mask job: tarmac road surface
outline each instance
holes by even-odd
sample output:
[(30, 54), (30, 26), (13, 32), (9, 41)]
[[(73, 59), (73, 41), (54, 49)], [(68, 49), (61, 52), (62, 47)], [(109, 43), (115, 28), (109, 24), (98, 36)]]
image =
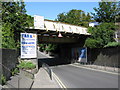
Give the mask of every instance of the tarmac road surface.
[(53, 72), (56, 74), (66, 87), (67, 88), (118, 88), (118, 75), (111, 74), (103, 72), (102, 72), (91, 70), (86, 69), (73, 66), (69, 65), (64, 65), (60, 66), (52, 68)]

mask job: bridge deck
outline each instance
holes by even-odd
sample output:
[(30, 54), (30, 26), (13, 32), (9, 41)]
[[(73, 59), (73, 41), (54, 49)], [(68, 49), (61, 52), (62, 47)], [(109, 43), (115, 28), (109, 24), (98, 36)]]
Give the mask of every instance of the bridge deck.
[(39, 34), (39, 40), (42, 41), (48, 42), (48, 41), (53, 42), (57, 42), (57, 43), (59, 42), (64, 43), (62, 42), (67, 43), (72, 43), (79, 42), (79, 40), (81, 37), (82, 36), (88, 37), (90, 35), (87, 31), (87, 28), (80, 26), (73, 25), (59, 22), (57, 21), (47, 20), (45, 19), (41, 16), (37, 16), (35, 17), (34, 18), (34, 27), (28, 28), (26, 30), (27, 32), (36, 33), (37, 33), (38, 36)]
[(31, 29), (37, 29), (42, 32), (45, 33), (50, 34), (52, 31), (52, 35), (54, 32), (54, 34), (58, 34), (58, 32), (64, 34), (69, 34), (67, 33), (72, 34), (78, 34), (78, 35), (82, 34), (87, 35), (91, 35), (87, 32), (87, 28), (85, 27), (75, 25), (64, 23), (57, 21), (50, 20), (44, 19), (44, 17), (43, 16), (39, 16), (35, 15), (34, 18), (34, 28)]

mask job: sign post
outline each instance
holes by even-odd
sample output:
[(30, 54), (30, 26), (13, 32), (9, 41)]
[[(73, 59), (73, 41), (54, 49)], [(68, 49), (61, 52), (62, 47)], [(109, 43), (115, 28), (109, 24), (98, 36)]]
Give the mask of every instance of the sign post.
[(37, 34), (29, 33), (21, 33), (21, 58), (24, 59), (32, 59), (30, 60), (36, 64), (36, 67), (38, 71), (38, 60), (37, 55), (38, 57), (37, 52)]
[(37, 58), (37, 35), (32, 33), (21, 33), (21, 58)]

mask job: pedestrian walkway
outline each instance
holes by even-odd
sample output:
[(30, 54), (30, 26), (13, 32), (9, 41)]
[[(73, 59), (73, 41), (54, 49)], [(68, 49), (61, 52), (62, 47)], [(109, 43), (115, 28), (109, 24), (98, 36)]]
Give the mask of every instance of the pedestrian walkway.
[(83, 66), (83, 67), (96, 69), (106, 71), (118, 73), (120, 73), (120, 72), (119, 68), (113, 67), (102, 66), (96, 65), (91, 65), (89, 64), (83, 65), (79, 63), (74, 63), (74, 65)]
[(42, 68), (40, 68), (38, 72), (35, 76), (35, 78), (34, 82), (32, 86), (32, 90), (34, 88), (60, 88), (60, 87), (57, 83), (54, 78), (51, 80), (47, 72)]
[[(54, 58), (48, 54), (47, 54), (43, 52), (38, 51), (38, 58), (44, 58), (44, 56), (48, 57), (49, 58)], [(43, 56), (42, 57), (42, 55), (43, 55)]]
[(0, 85), (0, 90), (2, 89), (2, 85)]
[(15, 75), (10, 77), (10, 80), (7, 81), (6, 85), (3, 86), (3, 88), (12, 88), (10, 89), (15, 88), (29, 88), (27, 89), (31, 88), (32, 82), (33, 84), (33, 79), (32, 79), (29, 77), (25, 75), (23, 75), (25, 74), (20, 72), (19, 74)]

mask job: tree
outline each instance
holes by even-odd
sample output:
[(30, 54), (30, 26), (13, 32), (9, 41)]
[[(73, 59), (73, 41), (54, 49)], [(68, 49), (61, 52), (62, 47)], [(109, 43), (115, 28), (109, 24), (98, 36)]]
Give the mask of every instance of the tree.
[(57, 47), (57, 45), (53, 44), (48, 44), (47, 49), (46, 47), (46, 51), (50, 51), (48, 52), (54, 51)]
[(120, 22), (120, 0), (118, 3), (118, 14), (116, 16), (116, 22)]
[(40, 49), (38, 50), (43, 51), (44, 51), (46, 46), (46, 44), (39, 44)]
[(90, 27), (89, 26), (88, 31), (91, 35), (91, 37), (87, 39), (86, 38), (85, 46), (92, 48), (102, 48), (110, 42), (113, 42), (114, 41), (113, 37), (115, 29), (117, 28), (114, 23), (102, 23), (102, 24), (96, 27)]
[(85, 14), (85, 12), (81, 10), (71, 9), (73, 10), (68, 11), (70, 12), (64, 13), (66, 12), (58, 14), (57, 17), (56, 21), (58, 21), (70, 24), (79, 25), (83, 26), (88, 27), (88, 23), (92, 21), (94, 21), (90, 19), (92, 18), (89, 13)]
[[(107, 23), (112, 22), (116, 22), (116, 16), (117, 16), (120, 9), (119, 8), (120, 6), (118, 2), (106, 2), (106, 0), (102, 0), (102, 2), (99, 2), (99, 8), (94, 8), (94, 9), (96, 13), (92, 13), (92, 14), (94, 18), (97, 22), (109, 22)], [(110, 1), (111, 1), (112, 0), (110, 0)]]
[(2, 48), (7, 48), (12, 49), (10, 48), (15, 48), (15, 44), (14, 37), (13, 33), (12, 33), (10, 28), (11, 26), (12, 25), (8, 22), (9, 23), (4, 23), (2, 26)]
[(1, 14), (2, 9), (1, 0), (0, 3), (0, 48), (2, 48), (2, 12)]
[(27, 27), (34, 27), (34, 18), (29, 15), (26, 14), (26, 20), (27, 18), (26, 23), (27, 23)]
[[(2, 47), (5, 48), (14, 48), (19, 45), (20, 39), (20, 32), (23, 32), (24, 31), (26, 26), (27, 26), (26, 19), (26, 15), (27, 17), (26, 13), (25, 6), (24, 2), (20, 1), (15, 1), (17, 2), (2, 2), (2, 26), (3, 24), (2, 29), (2, 39), (3, 39), (2, 43)], [(12, 44), (9, 44), (10, 43)]]

